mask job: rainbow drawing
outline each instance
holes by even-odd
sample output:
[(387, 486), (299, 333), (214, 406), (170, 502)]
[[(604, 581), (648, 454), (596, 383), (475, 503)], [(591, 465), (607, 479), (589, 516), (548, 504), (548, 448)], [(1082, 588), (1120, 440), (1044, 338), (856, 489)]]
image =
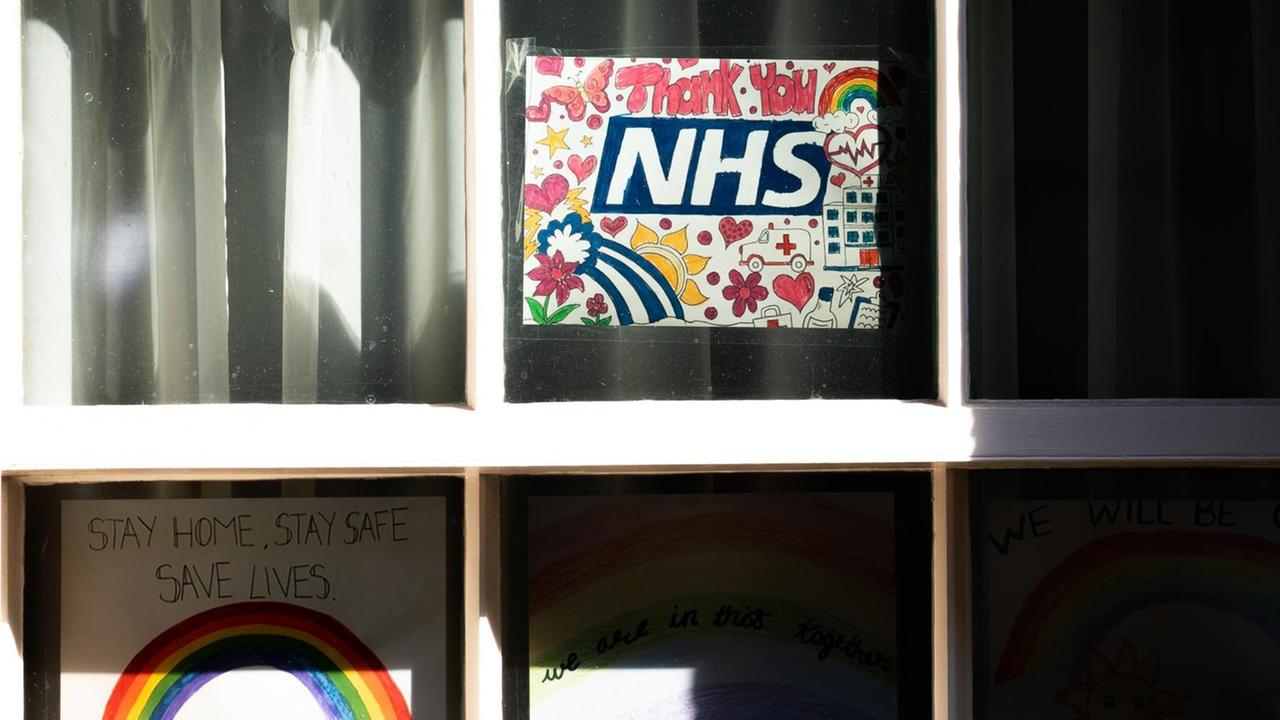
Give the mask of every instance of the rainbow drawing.
[(1251, 621), (1280, 644), (1280, 545), (1244, 535), (1187, 531), (1117, 533), (1089, 543), (1052, 568), (1033, 590), (1017, 617), (995, 673), (996, 684), (1011, 682), (1027, 672), (1052, 669), (1071, 670), (1084, 660), (1086, 651), (1097, 646), (1111, 628), (1142, 609), (1175, 602), (1213, 608)]
[[(808, 718), (896, 718), (897, 674), (894, 530), (857, 501), (857, 494), (766, 493), (762, 494), (626, 495), (585, 502), (579, 511), (555, 515), (540, 525), (531, 502), (529, 549), (529, 596), (530, 718), (568, 717), (596, 705), (596, 718), (702, 718), (715, 706), (723, 717), (754, 718), (777, 705), (809, 708)], [(864, 663), (838, 652), (819, 661), (818, 648), (795, 640), (796, 629), (810, 619), (833, 631), (858, 637), (869, 662)], [(640, 702), (622, 690), (648, 671), (677, 671), (688, 670), (690, 686), (650, 688), (639, 705), (622, 707), (623, 702)], [(713, 624), (711, 612), (729, 602), (736, 610), (766, 609), (769, 615), (762, 629)], [(630, 630), (649, 622), (645, 637), (598, 653), (597, 642), (617, 629)], [(578, 654), (580, 668), (548, 682), (546, 678), (571, 651)], [(699, 625), (671, 628), (673, 617), (698, 609)], [(886, 658), (887, 669), (869, 661), (876, 653)]]
[(290, 674), (304, 685), (328, 718), (335, 720), (411, 719), (411, 713), (400, 691), (379, 658), (349, 630), (331, 616), (291, 604), (271, 602), (244, 602), (214, 608), (183, 620), (156, 637), (134, 656), (116, 683), (103, 714), (103, 720), (171, 720), (199, 689), (220, 674), (247, 667), (270, 667)]
[(888, 106), (895, 106), (901, 103), (891, 83), (885, 81), (877, 68), (863, 66), (851, 68), (838, 73), (827, 82), (820, 97), (818, 105), (820, 112), (827, 113), (841, 111), (846, 112), (850, 111), (855, 100), (862, 99), (867, 101), (873, 109), (879, 108), (882, 102)]

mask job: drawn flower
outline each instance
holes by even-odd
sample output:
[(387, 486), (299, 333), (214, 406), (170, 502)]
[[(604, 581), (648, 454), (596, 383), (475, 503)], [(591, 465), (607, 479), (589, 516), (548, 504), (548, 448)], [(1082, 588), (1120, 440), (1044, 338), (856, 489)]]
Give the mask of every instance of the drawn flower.
[(594, 317), (607, 313), (609, 309), (601, 293), (597, 293), (587, 300), (585, 306), (589, 316)]
[(701, 273), (708, 265), (708, 257), (688, 253), (688, 241), (685, 227), (659, 237), (655, 231), (641, 223), (638, 224), (630, 240), (630, 247), (658, 270), (683, 303), (693, 306), (706, 302), (707, 298), (692, 277)]
[(724, 299), (733, 301), (732, 311), (735, 317), (741, 317), (744, 313), (744, 309), (748, 309), (753, 313), (757, 312), (758, 302), (769, 296), (768, 290), (759, 284), (762, 275), (758, 272), (752, 272), (744, 278), (738, 270), (734, 269), (729, 271), (730, 284), (722, 289)]
[(585, 289), (584, 281), (573, 273), (578, 264), (574, 262), (565, 262), (561, 252), (557, 251), (550, 258), (544, 253), (538, 253), (535, 258), (539, 266), (528, 272), (527, 277), (539, 283), (533, 294), (537, 297), (548, 296), (554, 291), (558, 305), (563, 305), (569, 297), (571, 291)]
[(536, 234), (536, 252), (551, 256), (559, 252), (567, 263), (574, 263), (574, 272), (578, 274), (593, 267), (600, 246), (604, 239), (596, 232), (593, 224), (584, 220), (579, 213), (570, 213), (562, 220), (553, 220), (543, 229)]
[(567, 226), (553, 230), (547, 240), (548, 252), (561, 254), (566, 261), (577, 264), (586, 258), (591, 246), (590, 242), (573, 226)]

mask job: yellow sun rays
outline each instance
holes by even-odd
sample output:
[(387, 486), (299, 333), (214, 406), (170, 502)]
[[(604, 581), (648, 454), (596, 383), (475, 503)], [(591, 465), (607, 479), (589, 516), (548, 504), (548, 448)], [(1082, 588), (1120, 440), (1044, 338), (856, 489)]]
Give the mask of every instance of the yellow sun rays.
[(700, 305), (708, 300), (696, 282), (692, 279), (706, 268), (710, 257), (688, 254), (688, 239), (685, 227), (661, 236), (652, 229), (638, 222), (630, 240), (630, 247), (657, 268), (673, 290), (677, 292), (682, 302), (692, 306)]

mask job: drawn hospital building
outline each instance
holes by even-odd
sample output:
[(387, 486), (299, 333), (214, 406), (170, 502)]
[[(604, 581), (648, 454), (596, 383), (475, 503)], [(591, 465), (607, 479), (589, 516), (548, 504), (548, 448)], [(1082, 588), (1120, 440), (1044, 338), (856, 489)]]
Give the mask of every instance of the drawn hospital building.
[(870, 175), (860, 180), (856, 186), (842, 188), (839, 201), (825, 203), (823, 211), (824, 267), (828, 270), (875, 270), (898, 267), (900, 263), (900, 243), (904, 241), (905, 209), (899, 192), (893, 188), (881, 188), (878, 175)]

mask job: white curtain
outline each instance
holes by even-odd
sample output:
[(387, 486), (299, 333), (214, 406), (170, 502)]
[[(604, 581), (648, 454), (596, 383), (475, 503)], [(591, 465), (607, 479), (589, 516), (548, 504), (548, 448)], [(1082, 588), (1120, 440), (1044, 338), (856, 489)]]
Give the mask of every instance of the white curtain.
[(26, 392), (30, 403), (457, 401), (462, 398), (464, 269), (462, 199), (462, 135), (460, 2), (297, 0), (250, 3), (201, 0), (27, 0), (24, 39)]

